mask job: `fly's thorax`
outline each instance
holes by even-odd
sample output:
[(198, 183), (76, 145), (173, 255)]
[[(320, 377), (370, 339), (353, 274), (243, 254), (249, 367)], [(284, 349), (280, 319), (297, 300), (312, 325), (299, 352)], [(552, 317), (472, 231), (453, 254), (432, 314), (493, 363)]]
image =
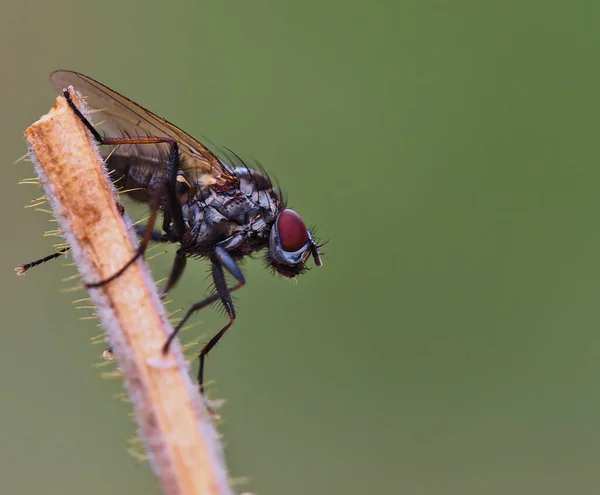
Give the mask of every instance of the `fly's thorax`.
[(263, 191), (273, 189), (273, 185), (270, 179), (267, 175), (256, 170), (244, 167), (238, 167), (233, 169), (233, 173), (240, 181), (240, 189), (246, 194), (251, 194), (254, 190)]
[(239, 189), (226, 191), (212, 188), (206, 188), (189, 201), (182, 205), (184, 219), (190, 231), (193, 248), (199, 250), (209, 249), (216, 244), (221, 243), (227, 244), (228, 239), (236, 237), (241, 240), (231, 247), (238, 253), (245, 255), (267, 246), (271, 229), (279, 213), (280, 203), (277, 196), (272, 189), (264, 190), (259, 190), (253, 181), (254, 186), (250, 187), (249, 182), (241, 178)]

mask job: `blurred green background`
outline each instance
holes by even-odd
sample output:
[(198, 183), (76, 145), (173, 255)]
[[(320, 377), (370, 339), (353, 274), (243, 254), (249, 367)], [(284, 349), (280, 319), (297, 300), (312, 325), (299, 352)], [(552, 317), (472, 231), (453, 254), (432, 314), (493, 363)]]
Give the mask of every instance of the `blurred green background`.
[[(128, 407), (111, 397), (122, 390), (122, 382), (98, 379), (101, 346), (90, 345), (97, 321), (79, 321), (72, 300), (86, 295), (60, 293), (71, 271), (54, 262), (17, 279), (11, 268), (51, 252), (52, 238), (41, 238), (49, 217), (22, 208), (41, 191), (16, 182), (33, 175), (31, 163), (11, 164), (25, 152), (23, 130), (53, 104), (55, 95), (46, 78), (53, 69), (68, 68), (89, 74), (190, 131), (259, 159), (285, 186), (292, 206), (329, 241), (323, 268), (301, 276), (298, 285), (270, 276), (258, 259), (245, 264), (248, 286), (237, 295), (239, 320), (207, 362), (212, 396), (226, 398), (223, 426), (231, 475), (251, 478), (239, 491), (273, 494), (589, 494), (598, 492), (600, 465), (600, 262), (598, 129), (600, 73), (598, 61), (600, 3), (577, 1), (466, 1), (280, 2), (263, 0), (217, 2), (48, 1), (5, 2), (0, 19), (2, 55), (2, 205), (2, 344), (0, 352), (0, 476), (4, 493), (91, 494), (160, 493), (149, 466), (127, 454), (133, 430)], [(206, 265), (192, 262), (174, 296), (178, 306), (187, 306), (206, 293)], [(196, 333), (218, 329), (224, 320), (215, 310), (205, 310)], [(167, 275), (171, 254), (153, 261), (156, 279)]]

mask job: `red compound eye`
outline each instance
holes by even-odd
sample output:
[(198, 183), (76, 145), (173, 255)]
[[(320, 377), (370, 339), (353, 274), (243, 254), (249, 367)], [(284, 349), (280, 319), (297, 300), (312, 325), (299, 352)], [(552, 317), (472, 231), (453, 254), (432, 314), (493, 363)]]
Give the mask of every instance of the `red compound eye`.
[(308, 239), (308, 231), (301, 217), (294, 211), (289, 209), (285, 209), (279, 215), (276, 226), (282, 248), (287, 252), (293, 252), (297, 251), (307, 243)]

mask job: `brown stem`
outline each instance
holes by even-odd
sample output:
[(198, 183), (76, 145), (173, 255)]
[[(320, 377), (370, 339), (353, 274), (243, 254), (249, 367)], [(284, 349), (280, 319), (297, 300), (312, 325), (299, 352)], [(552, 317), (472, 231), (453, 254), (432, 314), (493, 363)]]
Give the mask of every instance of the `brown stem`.
[[(139, 260), (114, 281), (90, 292), (124, 378), (145, 446), (164, 493), (181, 495), (196, 494), (230, 494), (226, 469), (217, 433), (188, 373), (187, 362), (178, 343), (174, 343), (167, 356), (163, 356), (161, 348), (172, 329), (166, 317), (154, 283), (144, 260)], [(52, 110), (28, 128), (25, 134), (36, 169), (59, 224), (64, 232), (83, 280), (87, 283), (106, 279), (124, 265), (133, 255), (135, 236), (127, 219), (120, 215), (115, 202), (115, 190), (107, 175), (95, 144), (91, 142), (89, 133), (61, 95)], [(80, 97), (70, 89), (73, 100), (84, 111)]]

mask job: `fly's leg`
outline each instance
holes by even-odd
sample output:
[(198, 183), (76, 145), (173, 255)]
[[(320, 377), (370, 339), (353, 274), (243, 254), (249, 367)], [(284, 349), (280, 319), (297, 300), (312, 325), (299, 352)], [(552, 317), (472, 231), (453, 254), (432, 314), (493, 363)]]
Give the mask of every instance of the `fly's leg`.
[[(19, 265), (15, 270), (18, 275), (24, 275), (25, 272), (30, 269), (46, 262), (50, 261), (70, 252), (70, 247), (66, 247), (54, 253), (34, 261), (27, 263)], [(124, 213), (124, 207), (119, 203), (117, 203), (117, 209), (122, 217)]]
[(185, 268), (186, 264), (187, 258), (181, 249), (179, 249), (176, 254), (167, 282), (165, 286), (161, 292), (161, 298), (172, 289), (176, 285), (180, 278)]
[(22, 275), (29, 269), (37, 266), (46, 262), (57, 258), (69, 252), (70, 252), (70, 247), (66, 247), (52, 254), (28, 263), (22, 264), (15, 269), (18, 275)]
[[(180, 278), (186, 266), (187, 257), (184, 255), (183, 250), (179, 249), (176, 254), (167, 283), (163, 290), (161, 292), (161, 297), (171, 290), (176, 284)], [(169, 243), (178, 241), (167, 234), (162, 234), (157, 232), (152, 232), (150, 237), (151, 241)], [(145, 237), (146, 229), (142, 227), (136, 227), (136, 231), (140, 237)]]
[(227, 290), (226, 280), (222, 264), (212, 263), (212, 273), (214, 284), (229, 318), (229, 322), (214, 336), (210, 340), (202, 349), (199, 355), (198, 381), (200, 393), (204, 395), (204, 366), (206, 357), (212, 348), (218, 343), (225, 333), (232, 325), (236, 318), (235, 311), (231, 297), (231, 292)]
[[(150, 234), (150, 240), (154, 242), (161, 242), (166, 243), (175, 242), (172, 238), (165, 234), (161, 234), (160, 232), (152, 231)], [(145, 227), (135, 226), (136, 233), (142, 238), (145, 237), (147, 230)]]
[[(219, 341), (234, 321), (236, 316), (231, 298), (231, 293), (240, 288), (245, 284), (245, 279), (239, 267), (233, 258), (221, 247), (217, 247), (212, 257), (212, 272), (216, 293), (193, 305), (189, 309), (184, 317), (175, 328), (173, 332), (168, 338), (163, 347), (163, 352), (167, 353), (171, 343), (179, 331), (194, 313), (219, 300), (222, 301), (230, 319), (229, 323), (224, 327), (214, 336), (210, 340), (202, 349), (199, 355), (199, 368), (198, 377), (200, 392), (204, 392), (203, 380), (204, 362), (207, 355), (210, 351)], [(233, 275), (237, 282), (233, 287), (228, 288), (226, 282), (224, 269)]]
[[(176, 193), (177, 176), (180, 166), (179, 148), (177, 142), (170, 137), (150, 136), (128, 137), (102, 137), (90, 122), (82, 114), (72, 101), (68, 91), (64, 91), (63, 95), (72, 110), (91, 133), (96, 141), (102, 145), (118, 145), (122, 144), (137, 145), (146, 145), (169, 144), (169, 154), (166, 180), (165, 185), (167, 200), (164, 210), (165, 218), (163, 224), (163, 229), (167, 232), (172, 221), (177, 235), (181, 239), (186, 232), (182, 208), (178, 201)], [(163, 191), (155, 192), (151, 197), (151, 214), (143, 237), (135, 254), (123, 267), (110, 277), (99, 282), (85, 284), (89, 288), (98, 288), (112, 281), (118, 277), (138, 259), (143, 255), (152, 237), (155, 223), (161, 204)]]
[[(177, 178), (181, 163), (177, 142), (173, 140), (170, 150), (167, 171), (167, 176), (165, 184), (167, 196), (167, 202), (164, 208), (163, 227), (163, 231), (168, 235), (172, 236), (174, 241), (182, 241), (187, 232), (187, 228), (184, 219), (182, 206), (178, 200), (177, 191)], [(175, 229), (175, 237), (171, 232), (170, 227), (172, 221)]]
[(168, 228), (172, 220), (177, 234), (181, 239), (186, 232), (186, 228), (183, 216), (183, 210), (178, 200), (176, 191), (177, 183), (177, 176), (180, 169), (180, 163), (179, 148), (177, 142), (173, 139), (169, 137), (153, 136), (121, 137), (117, 138), (103, 137), (79, 110), (72, 101), (68, 90), (62, 93), (72, 110), (91, 133), (96, 141), (101, 145), (142, 144), (152, 145), (163, 144), (168, 144), (170, 148), (167, 169), (166, 187), (167, 197), (167, 204), (165, 205), (164, 216), (167, 221), (163, 223), (163, 230), (168, 233)]
[[(162, 298), (165, 294), (175, 286), (184, 270), (187, 259), (181, 250), (178, 250), (167, 282), (161, 293)], [(173, 241), (166, 236), (153, 231), (151, 239), (160, 242), (171, 242)], [(142, 227), (141, 229), (136, 229), (140, 235), (144, 235), (145, 231)], [(109, 347), (104, 353), (112, 353), (112, 348)], [(231, 311), (233, 311), (233, 307), (231, 305)]]
[(85, 283), (86, 288), (97, 288), (105, 285), (113, 281), (121, 275), (137, 260), (143, 255), (151, 239), (155, 222), (157, 217), (160, 205), (160, 193), (151, 194), (151, 212), (146, 231), (133, 257), (119, 270), (109, 277), (101, 281), (93, 283)]
[[(31, 268), (38, 266), (43, 263), (50, 261), (70, 252), (70, 247), (66, 247), (52, 254), (34, 261), (20, 265), (15, 269), (18, 275), (24, 275), (25, 272)], [(117, 203), (117, 209), (120, 215), (123, 216), (125, 211), (121, 203)]]

